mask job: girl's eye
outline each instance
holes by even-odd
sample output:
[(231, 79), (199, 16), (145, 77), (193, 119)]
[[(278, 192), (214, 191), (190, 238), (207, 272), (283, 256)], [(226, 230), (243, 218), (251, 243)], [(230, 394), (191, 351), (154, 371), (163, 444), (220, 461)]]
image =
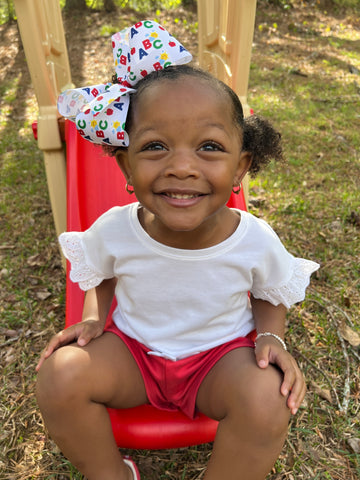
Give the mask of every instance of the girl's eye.
[(201, 151), (209, 152), (220, 151), (224, 151), (223, 147), (219, 144), (215, 142), (211, 141), (204, 143), (200, 148)]
[(158, 142), (152, 142), (150, 143), (145, 145), (142, 149), (142, 151), (158, 151), (163, 150), (165, 149), (164, 145)]

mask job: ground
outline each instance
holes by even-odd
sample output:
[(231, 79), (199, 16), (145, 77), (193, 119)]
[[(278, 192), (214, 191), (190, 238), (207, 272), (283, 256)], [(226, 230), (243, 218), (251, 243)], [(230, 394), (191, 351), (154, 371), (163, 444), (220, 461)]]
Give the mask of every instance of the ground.
[[(269, 480), (327, 479), (354, 480), (360, 477), (359, 402), (360, 391), (359, 352), (359, 312), (360, 300), (359, 241), (360, 215), (359, 198), (360, 176), (359, 154), (360, 108), (360, 20), (356, 12), (329, 8), (329, 2), (306, 3), (294, 2), (295, 8), (285, 8), (263, 0), (259, 0), (257, 12), (249, 87), (249, 102), (256, 112), (270, 118), (282, 131), (288, 162), (286, 166), (276, 164), (251, 184), (249, 207), (253, 213), (269, 220), (292, 253), (321, 262), (321, 269), (314, 277), (306, 301), (292, 309), (288, 319), (287, 343), (305, 373), (309, 392), (300, 411), (291, 421), (288, 440)], [(1, 133), (0, 274), (0, 366), (2, 373), (0, 404), (2, 423), (0, 435), (0, 478), (12, 480), (82, 478), (61, 455), (45, 432), (34, 398), (35, 366), (39, 353), (50, 336), (62, 327), (65, 308), (64, 277), (53, 224), (41, 157), (30, 132), (32, 122), (36, 119), (37, 107), (16, 24), (0, 25), (0, 129)], [(65, 16), (64, 21), (73, 81), (78, 86), (109, 80), (112, 76), (110, 34), (142, 18), (157, 18), (194, 54), (197, 50), (197, 12), (190, 8), (153, 11), (144, 16), (130, 10), (110, 14), (88, 11)], [(211, 444), (188, 449), (148, 452), (130, 452), (137, 462), (144, 478), (196, 479), (202, 477), (211, 449)]]

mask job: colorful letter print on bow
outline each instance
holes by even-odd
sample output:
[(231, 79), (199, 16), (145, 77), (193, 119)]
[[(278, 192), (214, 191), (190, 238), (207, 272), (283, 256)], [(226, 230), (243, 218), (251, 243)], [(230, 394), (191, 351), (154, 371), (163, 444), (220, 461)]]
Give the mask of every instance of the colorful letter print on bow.
[(125, 130), (125, 124), (130, 101), (130, 94), (135, 92), (134, 85), (143, 77), (153, 71), (162, 69), (172, 65), (178, 65), (190, 62), (192, 58), (191, 54), (172, 36), (161, 26), (156, 22), (147, 20), (136, 24), (112, 36), (112, 45), (116, 72), (118, 80), (117, 84), (108, 83), (88, 87), (66, 90), (58, 97), (58, 110), (61, 115), (75, 122), (79, 133), (86, 139), (94, 143), (118, 146), (128, 146), (129, 142), (128, 134)]

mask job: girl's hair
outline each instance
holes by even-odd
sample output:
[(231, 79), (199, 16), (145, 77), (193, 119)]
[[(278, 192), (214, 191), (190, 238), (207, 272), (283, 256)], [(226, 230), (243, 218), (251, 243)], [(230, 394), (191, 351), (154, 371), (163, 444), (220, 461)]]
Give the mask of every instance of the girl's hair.
[[(147, 76), (143, 78), (135, 85), (136, 92), (130, 95), (130, 104), (125, 127), (126, 132), (130, 132), (132, 124), (133, 110), (143, 91), (150, 87), (154, 82), (165, 81), (175, 81), (183, 77), (191, 77), (207, 83), (217, 91), (222, 92), (229, 98), (233, 109), (233, 118), (234, 122), (238, 127), (243, 143), (242, 150), (250, 152), (252, 156), (252, 162), (249, 171), (253, 177), (259, 170), (273, 159), (279, 161), (283, 161), (283, 153), (281, 143), (281, 134), (275, 130), (269, 121), (261, 117), (254, 115), (244, 118), (242, 105), (237, 95), (230, 87), (207, 72), (189, 65), (178, 65), (176, 66), (170, 66), (164, 69), (151, 72)], [(114, 156), (118, 150), (122, 150), (127, 147), (103, 146), (104, 151), (109, 155)], [(117, 82), (116, 74), (113, 78), (113, 83)]]

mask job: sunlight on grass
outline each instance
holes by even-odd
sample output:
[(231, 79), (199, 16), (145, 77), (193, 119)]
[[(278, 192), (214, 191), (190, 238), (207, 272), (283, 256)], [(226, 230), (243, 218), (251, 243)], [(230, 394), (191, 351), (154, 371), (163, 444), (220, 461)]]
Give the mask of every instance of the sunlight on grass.
[(110, 36), (118, 32), (119, 30), (120, 29), (116, 26), (108, 25), (103, 25), (100, 29), (100, 35), (105, 37)]
[[(250, 182), (249, 210), (271, 224), (291, 253), (320, 262), (321, 268), (313, 277), (306, 299), (288, 312), (287, 343), (307, 378), (308, 394), (297, 415), (291, 419), (289, 435), (284, 448), (268, 479), (321, 480), (344, 480), (360, 478), (360, 458), (348, 441), (359, 439), (359, 350), (341, 337), (340, 328), (343, 324), (359, 334), (360, 286), (360, 229), (360, 76), (350, 66), (360, 69), (359, 30), (355, 14), (327, 13), (306, 2), (298, 2), (297, 8), (290, 7), (290, 1), (269, 2), (258, 0), (257, 20), (249, 85), (248, 101), (255, 113), (269, 118), (281, 132), (287, 160), (285, 164), (273, 163)], [(31, 125), (39, 113), (31, 88), (22, 105), (16, 99), (22, 76), (14, 67), (14, 79), (6, 77), (0, 87), (1, 104), (0, 115), (0, 278), (1, 284), (0, 323), (3, 387), (0, 391), (2, 426), (2, 453), (0, 469), (4, 466), (7, 480), (34, 478), (41, 480), (82, 479), (81, 475), (62, 455), (46, 434), (34, 397), (34, 366), (41, 350), (52, 335), (62, 328), (65, 311), (65, 284), (52, 217), (42, 156), (32, 136)], [(155, 478), (202, 478), (212, 447), (206, 445), (178, 451), (132, 451), (147, 480)], [(166, 2), (167, 13), (153, 1), (113, 1), (131, 8), (153, 5), (148, 17), (170, 23), (185, 32), (189, 42), (196, 46), (197, 23), (183, 5), (179, 10), (169, 10), (181, 2)], [(93, 9), (82, 16), (89, 31), (96, 31), (94, 46), (105, 40), (98, 35), (108, 36), (122, 27), (123, 18), (102, 17)], [(85, 40), (74, 31), (68, 33), (69, 38), (81, 43)], [(137, 13), (129, 10), (127, 19), (137, 18)], [(89, 0), (96, 9), (102, 2)]]
[[(151, 0), (114, 0), (114, 4), (122, 8), (128, 7), (136, 10), (143, 11), (150, 10), (153, 6), (154, 2)], [(161, 3), (164, 8), (176, 8), (181, 4), (181, 0), (162, 0)], [(104, 0), (86, 0), (86, 5), (90, 8), (101, 9), (104, 4)], [(60, 4), (61, 8), (65, 8), (66, 0), (60, 0)]]

